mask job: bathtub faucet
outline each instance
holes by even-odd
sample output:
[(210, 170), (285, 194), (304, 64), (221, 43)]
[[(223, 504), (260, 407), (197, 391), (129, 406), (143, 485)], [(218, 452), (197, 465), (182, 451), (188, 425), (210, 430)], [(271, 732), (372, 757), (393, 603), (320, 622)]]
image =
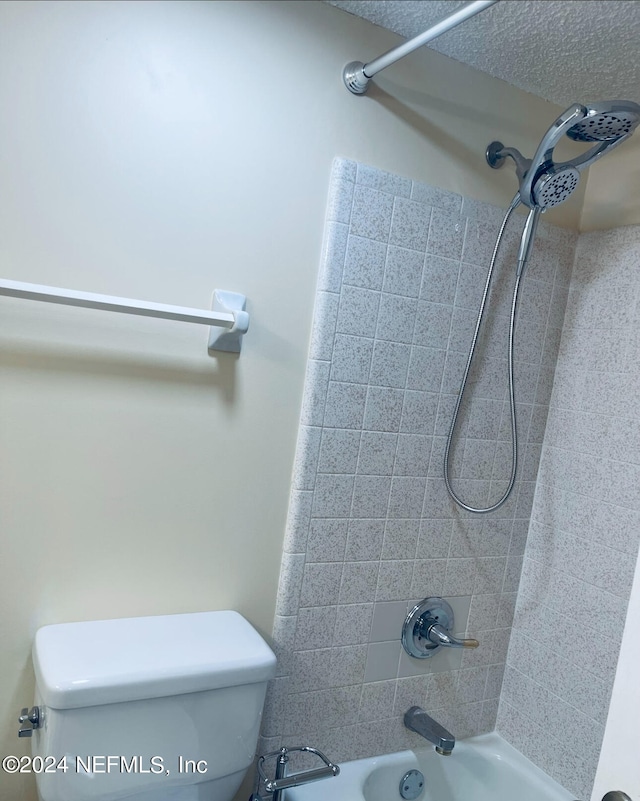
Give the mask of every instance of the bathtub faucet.
[(417, 733), (435, 745), (436, 752), (442, 755), (450, 755), (455, 745), (455, 737), (447, 730), (433, 719), (421, 708), (417, 706), (413, 706), (404, 714), (404, 725), (409, 729)]

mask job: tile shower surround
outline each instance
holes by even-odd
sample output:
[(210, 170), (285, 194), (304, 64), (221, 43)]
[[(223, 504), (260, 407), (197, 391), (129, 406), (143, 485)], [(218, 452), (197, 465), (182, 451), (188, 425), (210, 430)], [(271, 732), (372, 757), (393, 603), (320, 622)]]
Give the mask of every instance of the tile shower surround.
[(541, 461), (497, 726), (515, 746), (580, 798), (589, 799), (598, 761), (638, 549), (640, 534), (640, 335), (640, 226), (580, 235), (578, 242)]
[[(324, 243), (287, 524), (273, 637), (279, 676), (270, 684), (259, 748), (262, 753), (285, 744), (311, 743), (339, 761), (425, 744), (401, 725), (408, 706), (419, 703), (460, 738), (494, 728), (573, 258), (575, 234), (543, 224), (523, 285), (516, 344), (517, 410), (522, 454), (514, 493), (499, 511), (481, 516), (465, 514), (448, 498), (442, 477), (444, 444), (471, 339), (490, 256), (504, 210), (340, 158), (333, 166)], [(486, 503), (504, 490), (510, 469), (510, 440), (505, 359), (513, 268), (522, 218), (515, 214), (497, 265), (486, 339), (481, 341), (481, 369), (472, 376), (473, 390), (463, 407), (461, 432), (454, 453), (454, 485), (470, 503)], [(478, 637), (482, 645), (475, 651), (445, 650), (429, 660), (414, 660), (404, 654), (399, 643), (401, 625), (408, 608), (428, 594), (448, 597), (456, 612), (456, 630)]]

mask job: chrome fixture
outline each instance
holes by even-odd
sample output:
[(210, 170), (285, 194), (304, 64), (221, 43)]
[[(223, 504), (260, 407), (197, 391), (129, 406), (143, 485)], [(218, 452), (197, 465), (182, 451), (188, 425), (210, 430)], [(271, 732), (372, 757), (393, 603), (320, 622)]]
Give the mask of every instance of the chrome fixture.
[[(577, 188), (581, 172), (589, 167), (611, 149), (618, 146), (630, 137), (640, 122), (640, 105), (630, 101), (615, 100), (592, 104), (588, 107), (578, 104), (573, 105), (557, 118), (543, 137), (532, 159), (527, 159), (515, 148), (505, 147), (499, 142), (493, 142), (487, 147), (486, 157), (488, 164), (495, 169), (501, 168), (508, 157), (514, 161), (520, 186), (518, 193), (520, 201), (532, 210), (543, 210), (564, 202)], [(559, 164), (553, 160), (553, 150), (564, 135), (578, 142), (595, 143), (593, 147), (574, 159)]]
[(625, 793), (621, 791), (609, 791), (603, 796), (602, 801), (631, 801), (630, 797)]
[(30, 710), (26, 707), (22, 709), (18, 721), (21, 724), (18, 733), (18, 738), (27, 737), (32, 737), (33, 731), (41, 727), (41, 718), (39, 706), (33, 706)]
[[(315, 748), (305, 746), (301, 747), (289, 748), (283, 747), (278, 750), (259, 757), (257, 764), (256, 789), (248, 801), (265, 801), (260, 794), (260, 786), (263, 782), (265, 793), (271, 796), (271, 801), (282, 801), (284, 791), (293, 787), (336, 776), (341, 772), (338, 765), (331, 762), (325, 755)], [(319, 768), (288, 775), (287, 770), (289, 755), (294, 752), (305, 752), (315, 755), (324, 763), (324, 767)], [(270, 759), (276, 759), (275, 777), (271, 780), (264, 771), (264, 762)]]
[(400, 781), (399, 790), (401, 797), (407, 801), (413, 801), (421, 795), (424, 787), (424, 775), (418, 770), (413, 769), (407, 772)]
[(410, 656), (422, 659), (432, 657), (441, 647), (466, 648), (475, 648), (480, 645), (477, 639), (458, 639), (450, 633), (454, 625), (454, 614), (452, 608), (444, 599), (437, 597), (431, 597), (425, 599), (414, 607), (407, 616), (403, 625), (401, 639), (404, 649)]
[(455, 737), (441, 725), (427, 714), (423, 709), (417, 706), (413, 706), (404, 714), (404, 726), (417, 733), (433, 744), (437, 753), (445, 756), (450, 755), (455, 746)]
[(498, 0), (476, 0), (465, 5), (437, 23), (426, 31), (382, 55), (367, 64), (359, 61), (354, 61), (347, 64), (343, 71), (343, 79), (346, 86), (353, 94), (364, 94), (368, 89), (371, 78), (379, 72), (425, 44), (496, 3)]
[[(515, 485), (518, 457), (513, 361), (515, 321), (522, 276), (533, 246), (540, 215), (548, 209), (567, 200), (578, 186), (581, 173), (606, 153), (630, 137), (640, 122), (640, 105), (630, 101), (615, 100), (596, 103), (589, 106), (574, 104), (558, 117), (543, 137), (532, 159), (526, 159), (516, 148), (506, 147), (497, 141), (490, 143), (486, 151), (486, 160), (492, 168), (499, 169), (509, 157), (514, 161), (519, 187), (502, 221), (493, 251), (471, 345), (446, 444), (444, 463), (444, 479), (448, 493), (457, 504), (468, 512), (485, 513), (494, 511), (505, 503)], [(497, 501), (485, 507), (474, 507), (464, 503), (452, 488), (450, 478), (450, 462), (452, 441), (478, 340), (497, 256), (507, 223), (512, 213), (522, 203), (530, 209), (522, 234), (517, 260), (516, 274), (510, 313), (508, 351), (508, 372), (512, 452), (512, 470), (506, 490)], [(567, 162), (557, 163), (553, 160), (553, 150), (564, 135), (576, 141), (594, 143), (586, 152)]]

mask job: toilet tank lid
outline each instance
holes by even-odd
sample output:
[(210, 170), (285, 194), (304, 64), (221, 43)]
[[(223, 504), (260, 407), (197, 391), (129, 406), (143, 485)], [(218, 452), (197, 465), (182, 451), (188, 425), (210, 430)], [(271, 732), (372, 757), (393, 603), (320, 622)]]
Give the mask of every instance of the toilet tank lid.
[(43, 704), (56, 709), (67, 709), (182, 694), (267, 681), (274, 675), (276, 659), (272, 651), (255, 629), (239, 613), (232, 611), (207, 612), (47, 625), (37, 631), (33, 648), (33, 659), (37, 684)]

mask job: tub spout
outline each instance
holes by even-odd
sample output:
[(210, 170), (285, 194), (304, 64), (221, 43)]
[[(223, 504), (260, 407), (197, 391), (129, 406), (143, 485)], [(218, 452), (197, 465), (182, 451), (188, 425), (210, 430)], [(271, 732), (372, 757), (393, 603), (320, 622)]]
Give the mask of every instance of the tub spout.
[(455, 745), (455, 737), (447, 730), (433, 719), (421, 708), (417, 706), (413, 706), (404, 714), (404, 725), (409, 729), (417, 733), (430, 742), (434, 744), (436, 752), (442, 755), (450, 755)]

